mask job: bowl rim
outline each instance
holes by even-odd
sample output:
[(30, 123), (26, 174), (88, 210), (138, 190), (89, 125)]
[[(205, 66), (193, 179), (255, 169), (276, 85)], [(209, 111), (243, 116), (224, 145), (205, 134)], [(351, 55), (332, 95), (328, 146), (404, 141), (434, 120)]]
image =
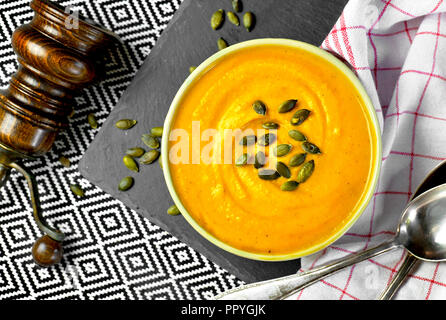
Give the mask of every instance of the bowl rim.
[[(382, 148), (381, 131), (377, 115), (373, 103), (362, 84), (354, 72), (343, 62), (338, 58), (329, 52), (310, 44), (296, 40), (279, 38), (261, 38), (242, 42), (230, 46), (225, 49), (219, 51), (208, 58), (197, 67), (188, 77), (183, 83), (177, 92), (171, 104), (165, 120), (161, 146), (162, 164), (164, 176), (168, 189), (173, 201), (189, 224), (202, 236), (216, 246), (228, 252), (248, 259), (260, 261), (285, 261), (292, 260), (306, 256), (319, 251), (325, 248), (343, 236), (347, 231), (360, 217), (368, 205), (375, 191), (381, 169)], [(335, 66), (340, 71), (349, 79), (356, 89), (362, 99), (371, 121), (371, 134), (375, 136), (376, 146), (376, 152), (374, 162), (375, 164), (374, 173), (372, 169), (371, 178), (367, 191), (355, 213), (351, 215), (348, 222), (334, 234), (323, 242), (317, 244), (307, 249), (291, 253), (275, 255), (271, 255), (246, 251), (231, 246), (222, 241), (202, 227), (189, 213), (183, 205), (174, 187), (169, 164), (169, 138), (171, 127), (181, 101), (191, 85), (200, 77), (201, 73), (224, 57), (234, 52), (248, 48), (269, 45), (281, 45), (301, 49), (314, 54)]]

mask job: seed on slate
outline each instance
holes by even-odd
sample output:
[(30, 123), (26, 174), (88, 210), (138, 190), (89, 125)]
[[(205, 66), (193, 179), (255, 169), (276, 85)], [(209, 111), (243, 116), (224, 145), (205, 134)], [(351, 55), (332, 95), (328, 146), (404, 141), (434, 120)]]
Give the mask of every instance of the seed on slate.
[(181, 213), (177, 207), (176, 205), (173, 205), (167, 209), (167, 213), (172, 216), (176, 216), (181, 214)]
[(320, 154), (322, 153), (318, 146), (317, 146), (314, 144), (307, 141), (305, 141), (302, 145), (302, 149), (306, 152), (313, 154)]
[(136, 147), (135, 148), (131, 148), (126, 151), (126, 155), (130, 155), (129, 156), (138, 158), (142, 156), (145, 152), (144, 148)]
[(159, 140), (155, 137), (150, 134), (143, 134), (141, 138), (144, 144), (153, 149), (158, 149), (160, 146)]
[(135, 125), (136, 125), (137, 121), (135, 120), (127, 119), (124, 119), (117, 121), (115, 125), (118, 129), (125, 130), (127, 130), (131, 128)]
[(261, 169), (258, 171), (258, 175), (261, 179), (266, 180), (275, 180), (279, 178), (280, 176), (280, 175), (276, 170), (268, 169)]
[(279, 106), (278, 111), (280, 113), (286, 113), (292, 110), (297, 105), (297, 101), (299, 100), (292, 99), (284, 102)]
[(224, 10), (222, 9), (220, 9), (214, 13), (211, 18), (211, 25), (212, 29), (216, 30), (220, 28), (223, 23), (224, 19)]
[(290, 180), (282, 184), (280, 188), (281, 188), (282, 191), (292, 191), (296, 190), (299, 184), (297, 181)]
[(291, 138), (297, 141), (306, 141), (307, 139), (305, 135), (299, 131), (297, 130), (290, 130), (288, 133)]
[(159, 156), (159, 161), (158, 162), (161, 169), (163, 169), (162, 159), (162, 155)]
[(227, 11), (227, 16), (229, 21), (233, 24), (237, 26), (241, 25), (240, 24), (240, 22), (238, 17), (234, 12), (230, 11), (228, 13)]
[(266, 107), (266, 106), (262, 101), (258, 100), (253, 103), (253, 108), (256, 113), (261, 115), (265, 115), (267, 110)]
[(252, 12), (247, 12), (244, 14), (243, 21), (245, 29), (249, 32), (253, 29), (255, 21), (255, 18)]
[(306, 109), (301, 109), (297, 111), (296, 111), (291, 120), (291, 124), (294, 125), (299, 125), (303, 123), (308, 117), (310, 114), (312, 112)]
[(228, 43), (224, 39), (220, 37), (217, 42), (218, 48), (220, 50), (222, 50), (228, 47)]
[(286, 155), (291, 151), (292, 147), (292, 145), (290, 144), (282, 144), (277, 146), (276, 146), (273, 151), (275, 156), (280, 157), (282, 157)]
[(126, 191), (130, 189), (133, 185), (134, 183), (134, 179), (131, 177), (124, 177), (120, 182), (118, 186), (118, 189), (121, 191)]
[(237, 167), (238, 166), (242, 166), (247, 164), (248, 160), (248, 154), (244, 153), (246, 154), (243, 154), (237, 159), (235, 163)]
[(315, 164), (314, 165), (314, 160), (310, 160), (310, 161), (304, 164), (300, 170), (297, 175), (297, 182), (302, 183), (306, 181), (312, 174), (314, 170)]
[(59, 161), (64, 167), (69, 168), (71, 165), (71, 161), (67, 158), (63, 156), (62, 155), (59, 159)]
[(90, 123), (91, 128), (96, 129), (98, 128), (98, 124), (94, 114), (93, 113), (89, 113), (91, 114), (88, 114), (87, 118), (89, 125)]
[(239, 144), (245, 146), (249, 146), (255, 144), (257, 140), (257, 137), (254, 135), (248, 135), (250, 136), (245, 136), (240, 140)]
[(232, 4), (233, 10), (237, 12), (241, 12), (242, 10), (242, 4), (240, 0), (232, 0)]
[(277, 129), (279, 128), (279, 124), (278, 124), (274, 122), (265, 122), (267, 123), (263, 123), (262, 126), (265, 129)]
[(136, 162), (131, 156), (127, 155), (123, 157), (123, 162), (126, 167), (130, 170), (135, 172), (139, 172), (139, 168)]
[(262, 151), (258, 151), (260, 152), (257, 152), (256, 157), (255, 155), (254, 166), (257, 170), (258, 169), (262, 167), (266, 164), (266, 159), (265, 155)]
[(282, 162), (277, 162), (276, 167), (277, 172), (283, 177), (287, 178), (287, 179), (291, 177), (291, 173), (289, 168)]
[(194, 70), (198, 67), (194, 66), (190, 66), (189, 69), (189, 73), (192, 73), (194, 71), (196, 71)]
[(162, 137), (163, 133), (163, 127), (155, 127), (151, 129), (151, 135), (155, 137)]
[(259, 139), (258, 145), (259, 144), (261, 146), (268, 146), (273, 143), (274, 143), (276, 139), (276, 135), (272, 133), (268, 133), (264, 135)]
[(71, 184), (70, 187), (71, 191), (77, 196), (79, 197), (83, 197), (84, 195), (84, 190), (77, 184)]
[(303, 162), (304, 164), (307, 154), (305, 153), (300, 153), (302, 154), (297, 154), (291, 157), (289, 164), (289, 166), (293, 167), (300, 166)]
[(147, 152), (140, 158), (139, 162), (145, 165), (150, 164), (157, 160), (160, 154), (161, 153), (157, 150), (151, 150)]

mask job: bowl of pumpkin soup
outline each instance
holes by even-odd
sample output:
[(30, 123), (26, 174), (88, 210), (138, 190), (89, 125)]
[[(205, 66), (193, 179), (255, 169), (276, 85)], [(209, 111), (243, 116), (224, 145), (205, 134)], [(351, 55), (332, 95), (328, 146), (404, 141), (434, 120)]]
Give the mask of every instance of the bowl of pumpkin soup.
[(236, 44), (214, 54), (194, 70), (179, 89), (171, 105), (165, 121), (161, 152), (164, 175), (172, 199), (188, 223), (206, 239), (222, 249), (245, 258), (267, 261), (285, 261), (308, 255), (324, 248), (342, 236), (356, 221), (369, 203), (375, 188), (380, 170), (381, 142), (379, 126), (373, 105), (355, 74), (342, 62), (328, 52), (309, 44), (287, 39), (257, 39)]

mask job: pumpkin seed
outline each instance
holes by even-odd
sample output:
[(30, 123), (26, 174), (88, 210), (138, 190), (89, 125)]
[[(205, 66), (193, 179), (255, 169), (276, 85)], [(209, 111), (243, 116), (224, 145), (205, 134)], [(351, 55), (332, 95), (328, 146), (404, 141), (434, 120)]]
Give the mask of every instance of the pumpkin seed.
[(296, 104), (297, 104), (297, 100), (292, 99), (284, 102), (279, 106), (278, 111), (280, 113), (286, 113), (290, 111), (294, 108), (295, 108)]
[(160, 154), (161, 153), (157, 150), (154, 150), (154, 149), (145, 153), (141, 158), (139, 162), (145, 165), (150, 164), (157, 160)]
[(224, 10), (222, 9), (217, 10), (219, 11), (214, 12), (214, 13), (211, 18), (211, 25), (212, 29), (216, 30), (218, 29), (222, 26), (224, 19)]
[(126, 155), (130, 155), (129, 156), (138, 158), (142, 156), (145, 152), (146, 151), (142, 148), (136, 147), (135, 148), (131, 148), (126, 151)]
[(257, 137), (254, 135), (247, 135), (249, 136), (245, 136), (240, 140), (239, 144), (245, 146), (249, 146), (255, 144), (257, 140)]
[(276, 167), (277, 172), (283, 177), (288, 179), (289, 178), (291, 177), (291, 173), (289, 168), (282, 162), (277, 162)]
[(218, 48), (220, 50), (222, 50), (228, 47), (228, 43), (224, 39), (220, 37), (217, 42)]
[(280, 175), (276, 170), (268, 169), (262, 169), (258, 171), (258, 177), (264, 180), (275, 180), (279, 178), (280, 176)]
[(290, 144), (281, 144), (277, 146), (276, 146), (273, 151), (275, 156), (280, 157), (282, 157), (286, 155), (291, 151), (292, 147), (292, 145)]
[(127, 155), (123, 157), (123, 162), (126, 167), (130, 170), (135, 172), (139, 172), (139, 168), (136, 162), (131, 156)]
[(238, 17), (234, 12), (230, 11), (228, 11), (227, 14), (228, 20), (233, 24), (237, 26), (241, 25), (240, 24), (239, 18)]
[(282, 184), (280, 188), (281, 188), (282, 191), (292, 191), (296, 190), (299, 184), (297, 181), (291, 180)]
[(232, 0), (232, 4), (233, 10), (237, 12), (241, 12), (242, 10), (242, 4), (240, 0)]
[(81, 185), (75, 184), (71, 184), (70, 187), (71, 191), (77, 196), (79, 197), (83, 197), (84, 195), (84, 190), (79, 186)]
[(71, 161), (67, 158), (63, 156), (60, 156), (59, 161), (64, 167), (69, 168), (71, 165)]
[(296, 111), (291, 120), (291, 124), (294, 125), (299, 125), (303, 123), (308, 117), (310, 114), (312, 112), (306, 109), (301, 109), (297, 111)]
[(265, 129), (277, 129), (279, 128), (279, 124), (278, 124), (274, 122), (265, 122), (267, 123), (263, 123), (262, 126)]
[(93, 113), (89, 113), (91, 114), (88, 114), (87, 118), (89, 125), (90, 123), (91, 128), (96, 129), (98, 128), (98, 124), (94, 114)]
[(289, 162), (289, 166), (294, 167), (299, 166), (303, 163), (304, 163), (306, 159), (307, 153), (299, 153), (301, 154), (297, 154), (293, 156), (292, 156)]
[(265, 115), (267, 110), (266, 106), (262, 101), (258, 100), (253, 103), (253, 108), (256, 113), (261, 115)]
[(173, 205), (167, 209), (167, 213), (172, 216), (176, 216), (181, 214), (181, 213), (177, 207), (176, 205)]
[(144, 144), (153, 149), (158, 149), (160, 146), (159, 140), (155, 137), (150, 134), (143, 134), (141, 138)]
[(314, 170), (315, 167), (314, 160), (310, 160), (310, 161), (305, 163), (300, 170), (297, 175), (297, 179), (296, 177), (297, 182), (302, 183), (306, 181), (312, 174)]
[(290, 130), (288, 133), (291, 138), (297, 141), (306, 141), (307, 139), (305, 135), (299, 131), (297, 130)]
[(306, 152), (313, 154), (320, 154), (322, 153), (318, 146), (317, 146), (314, 144), (307, 141), (305, 141), (302, 145), (302, 149)]
[(195, 69), (198, 67), (194, 66), (190, 66), (189, 69), (189, 73), (194, 73), (192, 72), (196, 70)]
[(247, 12), (244, 14), (243, 21), (245, 29), (249, 32), (253, 29), (255, 21), (255, 18), (252, 12)]
[(127, 119), (124, 119), (117, 121), (115, 125), (118, 129), (125, 130), (127, 130), (131, 128), (135, 125), (136, 125), (137, 121), (135, 120)]
[(163, 127), (155, 127), (151, 129), (151, 135), (155, 137), (162, 137), (163, 133)]
[(255, 157), (254, 163), (254, 167), (257, 169), (258, 169), (262, 167), (266, 164), (266, 157), (264, 153), (265, 152), (260, 151), (258, 152), (257, 153)]
[(158, 162), (161, 169), (163, 169), (162, 159), (162, 155), (159, 156), (159, 161)]
[(261, 146), (267, 146), (275, 142), (276, 140), (276, 135), (272, 133), (268, 133), (264, 135), (259, 139), (258, 145), (259, 144)]
[(243, 154), (237, 159), (235, 163), (237, 167), (238, 166), (242, 166), (247, 164), (248, 160), (248, 154), (244, 153), (246, 154)]
[(134, 179), (131, 177), (124, 177), (120, 182), (118, 186), (118, 189), (121, 191), (126, 191), (130, 189), (133, 185), (134, 183)]

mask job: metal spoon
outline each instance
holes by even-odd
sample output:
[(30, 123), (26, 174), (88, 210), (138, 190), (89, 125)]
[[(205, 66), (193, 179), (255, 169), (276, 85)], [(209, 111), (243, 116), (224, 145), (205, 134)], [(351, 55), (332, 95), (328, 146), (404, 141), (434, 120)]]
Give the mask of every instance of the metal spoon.
[(446, 260), (446, 183), (429, 190), (412, 200), (406, 208), (401, 218), (396, 235), (391, 241), (385, 242), (373, 248), (349, 256), (332, 263), (307, 272), (302, 273), (257, 283), (251, 284), (230, 290), (215, 297), (215, 299), (243, 299), (248, 300), (252, 299), (267, 300), (284, 299), (319, 280), (344, 268), (398, 247), (403, 247), (418, 259), (429, 261), (441, 261)]
[[(384, 291), (381, 293), (380, 300), (390, 300), (394, 295), (408, 275), (414, 268), (420, 260), (408, 252), (407, 252), (404, 260), (400, 268)], [(446, 161), (443, 161), (432, 170), (429, 173), (420, 185), (412, 196), (411, 200), (426, 191), (432, 188), (442, 184), (446, 183)]]

